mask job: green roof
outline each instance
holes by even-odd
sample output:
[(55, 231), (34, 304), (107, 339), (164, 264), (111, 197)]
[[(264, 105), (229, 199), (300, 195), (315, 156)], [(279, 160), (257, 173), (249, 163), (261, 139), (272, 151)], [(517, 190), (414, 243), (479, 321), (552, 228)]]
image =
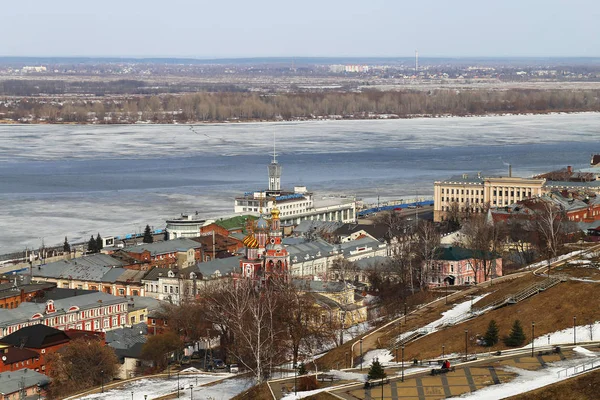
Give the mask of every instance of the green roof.
[(255, 220), (259, 218), (252, 215), (242, 215), (226, 219), (222, 219), (215, 222), (217, 225), (222, 227), (228, 230), (238, 229), (242, 228), (245, 233), (246, 229), (246, 222), (249, 220)]
[[(454, 261), (458, 261), (473, 258), (482, 259), (481, 254), (482, 255), (480, 251), (474, 251), (460, 247), (452, 246), (454, 247), (442, 247), (438, 248), (436, 252), (435, 259), (440, 260)], [(491, 259), (498, 258), (501, 256), (488, 251), (486, 259)]]

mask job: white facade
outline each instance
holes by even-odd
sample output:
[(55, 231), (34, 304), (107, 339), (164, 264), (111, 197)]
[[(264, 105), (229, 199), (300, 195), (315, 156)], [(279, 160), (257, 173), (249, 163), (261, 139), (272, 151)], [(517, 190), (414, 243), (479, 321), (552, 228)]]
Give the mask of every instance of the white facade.
[(179, 238), (185, 238), (200, 237), (200, 228), (213, 222), (212, 220), (198, 219), (191, 215), (183, 215), (179, 218), (172, 219), (166, 221), (166, 228), (168, 240), (171, 240)]

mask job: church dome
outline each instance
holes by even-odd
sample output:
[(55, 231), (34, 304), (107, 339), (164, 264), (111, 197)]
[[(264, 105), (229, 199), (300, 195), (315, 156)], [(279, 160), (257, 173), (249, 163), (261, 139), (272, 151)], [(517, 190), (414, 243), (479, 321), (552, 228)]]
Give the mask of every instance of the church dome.
[(254, 236), (252, 233), (250, 234), (244, 238), (243, 243), (246, 247), (251, 248), (258, 248), (259, 246), (258, 241)]
[(278, 219), (279, 217), (280, 212), (278, 208), (275, 206), (274, 206), (271, 212), (273, 218), (274, 218)]
[(266, 220), (264, 219), (262, 215), (261, 215), (257, 221), (256, 224), (257, 229), (260, 230), (264, 230), (268, 229), (268, 224)]

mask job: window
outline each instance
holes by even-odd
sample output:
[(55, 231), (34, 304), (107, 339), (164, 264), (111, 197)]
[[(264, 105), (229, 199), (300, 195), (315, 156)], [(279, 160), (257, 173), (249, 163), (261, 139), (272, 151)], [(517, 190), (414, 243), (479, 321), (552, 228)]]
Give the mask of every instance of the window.
[(119, 295), (122, 296), (125, 294), (125, 290), (121, 288), (120, 290), (119, 288)]
[(151, 325), (156, 325), (156, 320), (155, 319), (151, 319)]
[(131, 323), (132, 325), (136, 323), (136, 318), (135, 316), (131, 316)]

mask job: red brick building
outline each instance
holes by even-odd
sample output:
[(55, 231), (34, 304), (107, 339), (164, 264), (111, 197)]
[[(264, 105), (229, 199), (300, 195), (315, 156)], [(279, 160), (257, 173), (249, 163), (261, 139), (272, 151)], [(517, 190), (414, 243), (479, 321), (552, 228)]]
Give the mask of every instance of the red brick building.
[(31, 301), (33, 298), (42, 296), (44, 291), (46, 291), (56, 287), (56, 283), (26, 284), (22, 285), (17, 282), (8, 282), (0, 284), (0, 308), (9, 309), (13, 309), (17, 307), (22, 303), (27, 301)]
[(231, 237), (216, 233), (213, 236), (212, 232), (207, 235), (191, 239), (201, 244), (204, 257), (201, 261), (204, 262), (219, 258), (224, 258), (229, 257), (235, 254), (240, 250), (244, 248), (244, 245), (242, 241)]
[(36, 351), (7, 344), (0, 343), (0, 374), (9, 371), (14, 371), (25, 368), (31, 369), (40, 372), (42, 364), (40, 354)]
[(118, 251), (126, 254), (129, 257), (139, 263), (149, 264), (150, 269), (154, 267), (171, 268), (177, 267), (182, 268), (194, 265), (198, 261), (203, 259), (201, 244), (187, 238), (179, 238), (173, 240), (128, 247)]

